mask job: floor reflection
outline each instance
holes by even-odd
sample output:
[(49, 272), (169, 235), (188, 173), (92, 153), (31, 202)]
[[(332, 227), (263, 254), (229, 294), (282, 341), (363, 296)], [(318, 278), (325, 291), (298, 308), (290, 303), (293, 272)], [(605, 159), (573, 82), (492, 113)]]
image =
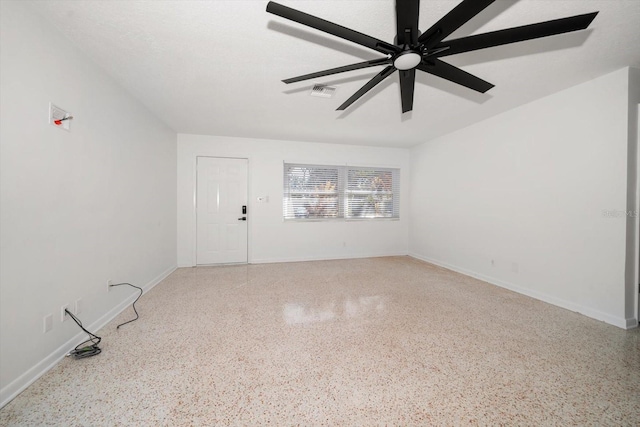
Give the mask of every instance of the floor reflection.
[(332, 301), (321, 304), (307, 303), (288, 303), (283, 306), (283, 318), (287, 324), (303, 324), (329, 321), (338, 318), (353, 318), (371, 315), (377, 315), (385, 311), (385, 304), (384, 297), (380, 295), (374, 296), (364, 296), (356, 298), (345, 298), (344, 301)]

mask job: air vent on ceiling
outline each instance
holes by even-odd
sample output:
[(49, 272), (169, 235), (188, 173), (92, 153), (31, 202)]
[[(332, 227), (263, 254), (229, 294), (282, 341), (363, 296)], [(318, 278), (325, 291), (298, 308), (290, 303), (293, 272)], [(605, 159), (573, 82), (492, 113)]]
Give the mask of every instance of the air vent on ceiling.
[(310, 93), (311, 96), (323, 97), (327, 98), (331, 98), (334, 94), (336, 90), (336, 87), (333, 87), (325, 85), (319, 84), (315, 84), (312, 89)]

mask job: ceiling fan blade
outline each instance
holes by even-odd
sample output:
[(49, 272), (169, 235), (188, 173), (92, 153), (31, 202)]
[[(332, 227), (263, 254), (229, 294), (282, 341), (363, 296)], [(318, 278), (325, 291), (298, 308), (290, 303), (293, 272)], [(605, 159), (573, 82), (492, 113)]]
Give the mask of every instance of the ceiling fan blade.
[(374, 77), (368, 82), (346, 101), (336, 109), (339, 110), (344, 110), (353, 103), (390, 75), (397, 69), (393, 66), (389, 65), (378, 74)]
[(267, 4), (266, 11), (268, 12), (299, 23), (333, 35), (338, 37), (372, 49), (385, 54), (396, 53), (402, 50), (398, 47), (367, 35), (316, 17), (279, 4), (271, 1)]
[(436, 47), (450, 47), (435, 56), (440, 57), (497, 46), (507, 44), (555, 35), (584, 29), (588, 27), (598, 13), (594, 12), (586, 14), (517, 27), (465, 37), (439, 43)]
[(415, 69), (411, 69), (409, 70), (399, 70), (400, 80), (400, 84), (402, 107), (402, 112), (404, 113), (412, 110), (414, 94), (415, 78)]
[(300, 76), (283, 80), (284, 83), (288, 84), (306, 80), (325, 76), (340, 73), (374, 66), (383, 65), (391, 63), (391, 58), (381, 58), (377, 59), (358, 63), (340, 67), (330, 69)]
[(419, 43), (425, 43), (427, 48), (432, 48), (491, 4), (496, 0), (464, 0), (446, 15), (437, 22), (422, 34), (419, 38)]
[(414, 44), (417, 42), (418, 32), (418, 25), (420, 0), (396, 0), (396, 8), (397, 36), (396, 40), (398, 45), (410, 44)]
[(417, 68), (423, 71), (445, 79), (479, 92), (484, 93), (493, 87), (494, 85), (481, 79), (454, 66), (434, 58), (434, 61), (427, 61), (418, 65)]

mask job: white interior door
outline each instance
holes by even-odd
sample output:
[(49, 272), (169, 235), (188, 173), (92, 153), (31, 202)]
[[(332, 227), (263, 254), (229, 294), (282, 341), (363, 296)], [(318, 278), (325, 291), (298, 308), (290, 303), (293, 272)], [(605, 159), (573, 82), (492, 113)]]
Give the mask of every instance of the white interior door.
[(235, 159), (208, 157), (197, 157), (196, 210), (196, 265), (210, 264), (247, 263), (247, 239), (248, 215), (243, 212), (243, 206), (247, 207), (247, 186), (248, 164), (247, 159)]

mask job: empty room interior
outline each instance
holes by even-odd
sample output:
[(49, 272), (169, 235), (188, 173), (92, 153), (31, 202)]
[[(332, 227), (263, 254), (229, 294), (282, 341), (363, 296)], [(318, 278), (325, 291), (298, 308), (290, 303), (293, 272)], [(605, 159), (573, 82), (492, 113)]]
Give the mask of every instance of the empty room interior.
[(0, 426), (342, 425), (637, 425), (640, 418), (639, 239), (640, 2), (636, 0), (538, 0), (224, 1), (0, 0)]

